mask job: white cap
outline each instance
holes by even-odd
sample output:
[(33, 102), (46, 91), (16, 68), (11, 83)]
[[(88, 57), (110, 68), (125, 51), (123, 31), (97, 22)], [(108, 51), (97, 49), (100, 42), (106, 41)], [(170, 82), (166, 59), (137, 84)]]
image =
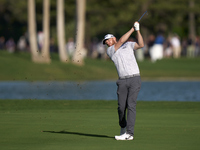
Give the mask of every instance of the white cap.
[(102, 42), (103, 42), (104, 45), (106, 40), (111, 38), (114, 37), (115, 37), (115, 36), (111, 34), (109, 34), (105, 35), (105, 36)]

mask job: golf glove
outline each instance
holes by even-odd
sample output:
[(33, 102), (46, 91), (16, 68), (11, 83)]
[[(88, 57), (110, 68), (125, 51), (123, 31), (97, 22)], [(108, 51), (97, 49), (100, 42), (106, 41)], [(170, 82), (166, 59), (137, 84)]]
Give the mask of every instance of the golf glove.
[(137, 21), (135, 24), (134, 22), (134, 27), (137, 32), (139, 29), (139, 23)]

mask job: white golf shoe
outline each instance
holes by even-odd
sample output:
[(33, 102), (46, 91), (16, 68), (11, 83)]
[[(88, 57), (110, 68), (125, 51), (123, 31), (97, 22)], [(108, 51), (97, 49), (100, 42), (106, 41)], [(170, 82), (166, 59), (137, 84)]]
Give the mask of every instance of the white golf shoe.
[(125, 128), (121, 128), (120, 133), (120, 135), (124, 135), (122, 134), (126, 133), (126, 126)]
[(115, 139), (118, 140), (133, 140), (135, 138), (129, 134), (125, 133), (124, 134), (119, 136), (115, 136)]

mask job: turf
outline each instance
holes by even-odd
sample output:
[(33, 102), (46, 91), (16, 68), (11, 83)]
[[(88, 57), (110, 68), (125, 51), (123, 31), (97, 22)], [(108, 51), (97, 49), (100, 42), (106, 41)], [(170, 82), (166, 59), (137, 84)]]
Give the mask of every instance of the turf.
[[(91, 59), (89, 58), (85, 59), (85, 65), (81, 67), (75, 65), (71, 63), (66, 64), (60, 62), (57, 54), (51, 54), (51, 60), (52, 60), (51, 64), (39, 64), (31, 62), (31, 58), (30, 53), (17, 53), (11, 54), (5, 51), (0, 51), (0, 71), (1, 69), (0, 77), (0, 81), (4, 81), (6, 80), (10, 81), (21, 80), (36, 81), (40, 80), (47, 81), (51, 80), (55, 81), (59, 80), (60, 81), (64, 81), (68, 80), (72, 81), (99, 80), (115, 80), (118, 78), (116, 68), (111, 60), (105, 60)], [(142, 80), (200, 80), (200, 57), (195, 58), (188, 58), (172, 59), (174, 58), (160, 60), (155, 63), (153, 63), (148, 59), (142, 62), (138, 62), (141, 74)]]
[(115, 141), (113, 137), (119, 133), (117, 110), (117, 101), (70, 101), (54, 100), (50, 101), (42, 100), (0, 100), (0, 118), (1, 122), (0, 127), (0, 144), (1, 150), (34, 150), (38, 149), (43, 150), (53, 150), (57, 149), (62, 150), (109, 150), (113, 149), (118, 150), (126, 149), (145, 150), (199, 150), (200, 145), (199, 141), (200, 137), (200, 102), (148, 102), (138, 101), (137, 108), (137, 116), (135, 128), (135, 139), (132, 141)]

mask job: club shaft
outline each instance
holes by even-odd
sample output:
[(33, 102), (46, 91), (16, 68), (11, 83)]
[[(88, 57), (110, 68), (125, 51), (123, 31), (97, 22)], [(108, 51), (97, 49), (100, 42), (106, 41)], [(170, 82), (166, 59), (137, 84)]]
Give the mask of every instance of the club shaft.
[(147, 12), (148, 11), (145, 11), (138, 21), (139, 22), (142, 18)]

